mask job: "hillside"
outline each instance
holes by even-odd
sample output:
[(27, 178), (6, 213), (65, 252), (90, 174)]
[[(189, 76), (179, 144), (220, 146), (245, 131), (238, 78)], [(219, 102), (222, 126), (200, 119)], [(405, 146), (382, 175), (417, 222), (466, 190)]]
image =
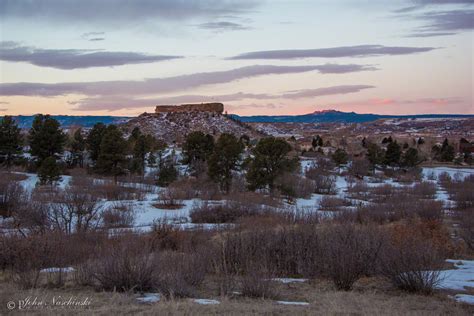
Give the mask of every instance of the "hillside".
[(124, 128), (129, 131), (136, 127), (140, 128), (142, 132), (152, 135), (169, 143), (182, 140), (185, 135), (193, 131), (201, 131), (213, 135), (218, 135), (224, 133), (232, 133), (239, 136), (243, 135), (247, 135), (251, 137), (258, 137), (260, 134), (245, 124), (225, 115), (208, 112), (171, 112), (169, 113), (143, 114), (136, 118), (130, 120), (124, 124)]

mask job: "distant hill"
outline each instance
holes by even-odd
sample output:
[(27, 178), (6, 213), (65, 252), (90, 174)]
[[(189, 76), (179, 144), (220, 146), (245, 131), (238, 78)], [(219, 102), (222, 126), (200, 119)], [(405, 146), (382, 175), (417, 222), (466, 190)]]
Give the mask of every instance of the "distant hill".
[(360, 114), (353, 112), (344, 112), (333, 110), (326, 110), (324, 111), (317, 111), (313, 113), (301, 115), (268, 116), (244, 116), (232, 115), (234, 118), (246, 123), (275, 123), (279, 122), (286, 123), (330, 123), (334, 122), (339, 123), (361, 123), (374, 121), (380, 119), (384, 119), (403, 118), (407, 119), (414, 118), (455, 118), (470, 117), (474, 118), (474, 115), (452, 114), (432, 114), (410, 115), (390, 115), (368, 114)]
[[(52, 117), (59, 121), (59, 122), (63, 128), (67, 128), (73, 126), (81, 126), (85, 128), (91, 128), (95, 123), (101, 122), (107, 125), (110, 124), (118, 124), (126, 122), (132, 118), (128, 117), (104, 116), (79, 116), (57, 115), (52, 115)], [(16, 121), (17, 120), (19, 127), (24, 128), (30, 128), (33, 122), (34, 116), (15, 116)]]

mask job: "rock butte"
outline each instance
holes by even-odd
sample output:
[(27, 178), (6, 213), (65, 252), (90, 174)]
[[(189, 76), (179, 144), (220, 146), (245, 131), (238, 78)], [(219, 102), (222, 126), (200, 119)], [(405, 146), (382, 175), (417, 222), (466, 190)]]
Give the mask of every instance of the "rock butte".
[(155, 113), (172, 113), (193, 112), (210, 112), (215, 113), (222, 114), (224, 110), (224, 105), (221, 103), (203, 103), (199, 104), (193, 104), (171, 105), (164, 105), (156, 106)]

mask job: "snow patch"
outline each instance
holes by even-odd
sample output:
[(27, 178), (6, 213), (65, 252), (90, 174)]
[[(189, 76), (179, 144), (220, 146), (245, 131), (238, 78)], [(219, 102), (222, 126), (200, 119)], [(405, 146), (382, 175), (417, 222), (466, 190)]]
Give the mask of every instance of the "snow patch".
[(444, 289), (459, 290), (463, 291), (466, 290), (465, 287), (470, 287), (474, 288), (474, 260), (455, 260), (449, 259), (445, 261), (455, 264), (456, 269), (444, 270), (440, 272), (440, 282), (438, 288)]
[(201, 305), (216, 305), (220, 304), (220, 301), (211, 299), (194, 299), (193, 302), (194, 302)]
[(309, 306), (309, 303), (307, 302), (300, 302), (284, 301), (276, 301), (277, 304), (285, 305), (289, 305), (304, 306)]
[(474, 305), (474, 295), (462, 294), (458, 294), (454, 296), (454, 299), (459, 302), (470, 304)]
[(155, 303), (160, 301), (161, 297), (162, 296), (158, 293), (144, 293), (143, 296), (138, 297), (137, 300), (138, 301), (142, 303)]

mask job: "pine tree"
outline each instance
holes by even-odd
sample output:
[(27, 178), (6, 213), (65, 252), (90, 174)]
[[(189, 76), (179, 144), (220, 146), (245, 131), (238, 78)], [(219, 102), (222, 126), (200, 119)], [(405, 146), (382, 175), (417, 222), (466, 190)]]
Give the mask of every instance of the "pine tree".
[(156, 141), (152, 136), (140, 134), (135, 141), (133, 149), (133, 166), (132, 170), (141, 174), (144, 174), (146, 159), (147, 154), (151, 152)]
[(253, 150), (253, 157), (246, 162), (247, 168), (247, 173), (246, 177), (249, 185), (249, 189), (254, 190), (268, 187), (268, 188), (273, 191), (275, 179), (285, 172), (295, 171), (298, 167), (299, 163), (297, 158), (292, 159), (287, 156), (291, 150), (291, 145), (282, 139), (271, 137), (260, 139), (260, 140)]
[(401, 153), (401, 149), (399, 144), (395, 141), (392, 141), (388, 143), (387, 149), (385, 155), (385, 164), (390, 165), (397, 165), (400, 163)]
[(29, 132), (28, 138), (30, 147), (30, 152), (32, 156), (36, 157), (38, 163), (40, 166), (44, 159), (51, 157), (57, 158), (63, 151), (66, 140), (65, 134), (61, 131), (59, 122), (48, 115), (40, 115), (35, 116), (32, 126)]
[(106, 130), (106, 126), (102, 123), (96, 123), (90, 131), (87, 137), (86, 142), (90, 155), (90, 159), (95, 163), (96, 163), (100, 153), (100, 148), (103, 136)]
[(382, 149), (377, 145), (373, 143), (369, 143), (367, 146), (367, 157), (372, 166), (372, 168), (375, 168), (375, 166), (383, 163), (385, 158), (385, 153), (383, 149)]
[(103, 136), (95, 169), (99, 173), (112, 176), (114, 177), (114, 181), (117, 182), (117, 176), (124, 174), (125, 170), (124, 166), (126, 165), (127, 143), (123, 136), (121, 131), (114, 125), (109, 125), (106, 130)]
[(440, 160), (446, 162), (452, 162), (455, 157), (455, 151), (453, 146), (449, 144), (447, 137), (443, 142), (442, 147), (441, 145)]
[(222, 190), (226, 192), (229, 191), (232, 179), (232, 171), (236, 169), (243, 150), (243, 145), (233, 134), (221, 134), (214, 147), (214, 149), (208, 160), (208, 174), (211, 179), (219, 184)]
[(62, 178), (60, 176), (61, 173), (55, 157), (50, 156), (44, 159), (43, 160), (38, 170), (38, 178), (39, 176), (40, 184), (43, 185), (48, 184), (53, 185)]
[(406, 167), (414, 167), (420, 163), (420, 159), (418, 154), (418, 150), (415, 148), (410, 148), (403, 154), (402, 159), (402, 165)]
[(20, 129), (14, 120), (11, 116), (4, 116), (0, 124), (0, 163), (4, 164), (9, 168), (12, 164), (22, 152), (22, 145), (21, 147), (22, 138), (20, 133)]
[(71, 141), (70, 148), (72, 156), (72, 166), (74, 167), (78, 165), (82, 168), (83, 167), (84, 157), (84, 153), (86, 145), (86, 144), (85, 140), (82, 134), (82, 129), (80, 128), (75, 131), (75, 132)]
[(177, 179), (178, 175), (178, 171), (172, 159), (164, 161), (160, 164), (160, 168), (158, 174), (157, 185), (166, 187), (167, 186)]
[(348, 157), (347, 152), (343, 149), (339, 148), (333, 153), (332, 157), (333, 161), (339, 166), (347, 163), (348, 161)]
[(202, 172), (202, 166), (207, 160), (209, 156), (212, 152), (214, 147), (214, 140), (212, 136), (208, 134), (206, 135), (200, 131), (196, 131), (190, 133), (186, 138), (185, 142), (183, 145), (183, 153), (184, 157), (183, 162), (190, 165), (194, 172), (198, 174)]

